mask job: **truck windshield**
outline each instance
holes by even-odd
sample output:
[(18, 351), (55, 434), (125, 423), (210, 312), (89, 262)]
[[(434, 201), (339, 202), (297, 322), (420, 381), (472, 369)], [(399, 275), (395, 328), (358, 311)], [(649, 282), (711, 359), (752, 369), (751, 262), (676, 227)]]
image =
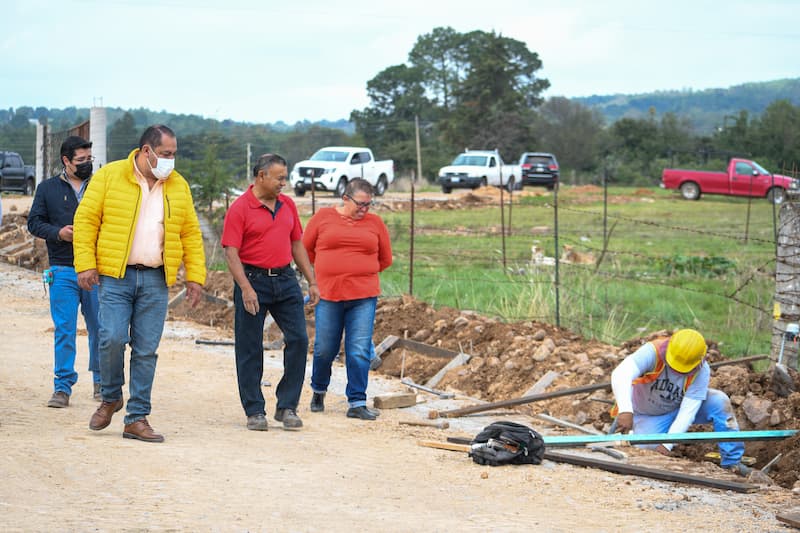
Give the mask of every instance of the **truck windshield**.
[(343, 162), (345, 162), (349, 153), (345, 151), (340, 151), (320, 150), (311, 156), (310, 160), (315, 161)]
[(451, 166), (486, 166), (487, 156), (482, 156), (463, 154), (459, 154), (452, 163)]
[(760, 174), (765, 175), (771, 175), (771, 173), (767, 170), (754, 161), (752, 163), (753, 165)]

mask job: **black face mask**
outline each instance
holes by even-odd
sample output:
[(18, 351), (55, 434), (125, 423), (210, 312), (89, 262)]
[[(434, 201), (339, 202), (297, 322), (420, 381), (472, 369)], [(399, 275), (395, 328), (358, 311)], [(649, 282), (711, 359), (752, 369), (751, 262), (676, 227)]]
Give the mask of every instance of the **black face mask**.
[(93, 168), (93, 164), (91, 161), (87, 161), (76, 165), (75, 176), (82, 180), (87, 180), (92, 174)]

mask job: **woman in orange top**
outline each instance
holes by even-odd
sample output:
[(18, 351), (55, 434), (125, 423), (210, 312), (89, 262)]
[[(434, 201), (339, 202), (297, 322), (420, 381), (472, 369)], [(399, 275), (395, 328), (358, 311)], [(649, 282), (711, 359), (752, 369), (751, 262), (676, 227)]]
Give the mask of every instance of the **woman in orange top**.
[(372, 339), (377, 298), (380, 293), (379, 273), (392, 264), (392, 252), (387, 228), (380, 217), (367, 212), (372, 204), (373, 188), (365, 179), (354, 179), (348, 183), (340, 206), (320, 209), (309, 221), (302, 239), (314, 268), (321, 298), (315, 309), (315, 333), (313, 367), (311, 385), (313, 393), (310, 408), (314, 413), (324, 411), (324, 397), (330, 382), (332, 362), (338, 353), (343, 331), (345, 335), (345, 357), (348, 381), (346, 391), (349, 408), (346, 416), (372, 421), (379, 413), (366, 407), (366, 391), (371, 357), (374, 353)]

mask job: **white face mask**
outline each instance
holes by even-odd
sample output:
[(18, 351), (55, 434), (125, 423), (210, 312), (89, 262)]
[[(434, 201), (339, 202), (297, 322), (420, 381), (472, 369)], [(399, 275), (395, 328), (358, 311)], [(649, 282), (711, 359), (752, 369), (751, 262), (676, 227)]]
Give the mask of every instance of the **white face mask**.
[[(175, 161), (174, 159), (162, 158), (157, 156), (157, 160), (157, 164), (154, 168), (149, 162), (149, 156), (147, 159), (148, 165), (153, 173), (154, 177), (160, 180), (166, 180), (174, 169)], [(154, 155), (156, 153), (153, 151)]]

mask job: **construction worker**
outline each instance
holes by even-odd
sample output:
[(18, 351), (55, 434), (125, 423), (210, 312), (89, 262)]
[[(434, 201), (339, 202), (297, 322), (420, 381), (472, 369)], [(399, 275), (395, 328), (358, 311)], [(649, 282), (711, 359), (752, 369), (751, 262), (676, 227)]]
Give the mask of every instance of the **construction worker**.
[[(710, 367), (704, 359), (707, 349), (706, 341), (699, 332), (691, 329), (683, 329), (674, 333), (671, 337), (647, 343), (625, 358), (612, 373), (612, 387), (616, 402), (612, 415), (616, 416), (616, 430), (624, 433), (630, 431), (638, 434), (685, 433), (690, 425), (712, 423), (715, 432), (738, 431), (739, 427), (729, 398), (724, 392), (709, 388)], [(719, 442), (718, 446), (721, 458), (720, 466), (746, 477), (752, 470), (740, 462), (744, 452), (744, 444), (740, 442)], [(665, 455), (670, 455), (673, 444), (664, 443), (639, 446), (653, 449)]]

